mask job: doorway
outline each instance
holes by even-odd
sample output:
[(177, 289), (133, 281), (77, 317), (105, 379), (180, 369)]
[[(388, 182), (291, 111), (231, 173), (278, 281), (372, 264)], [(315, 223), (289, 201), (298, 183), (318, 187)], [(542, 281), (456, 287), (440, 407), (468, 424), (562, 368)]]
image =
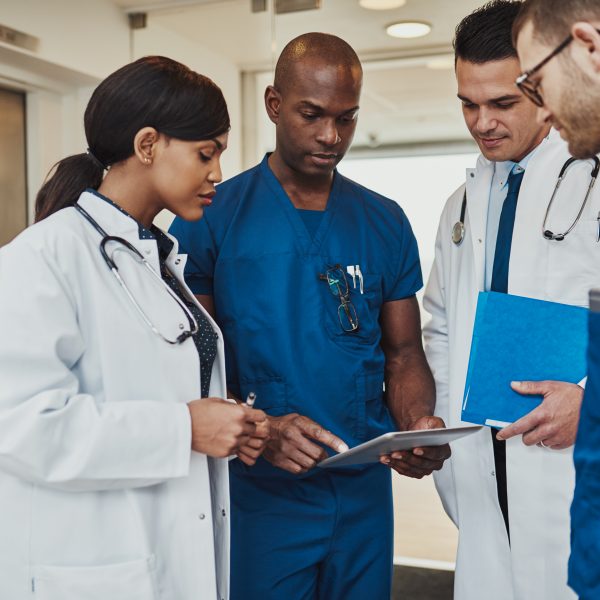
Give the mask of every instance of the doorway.
[(10, 241), (27, 226), (28, 215), (27, 206), (26, 159), (25, 102), (25, 94), (0, 88), (0, 247)]

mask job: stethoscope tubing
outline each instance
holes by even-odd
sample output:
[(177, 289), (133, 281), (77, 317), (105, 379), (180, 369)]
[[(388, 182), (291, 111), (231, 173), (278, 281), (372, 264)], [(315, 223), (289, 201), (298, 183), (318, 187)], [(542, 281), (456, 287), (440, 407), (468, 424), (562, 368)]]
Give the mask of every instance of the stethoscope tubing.
[[(583, 202), (575, 219), (567, 231), (561, 234), (556, 234), (546, 229), (546, 224), (550, 211), (552, 205), (563, 180), (565, 177), (569, 167), (579, 159), (573, 157), (569, 158), (563, 165), (561, 169), (552, 195), (547, 207), (542, 227), (542, 234), (545, 239), (555, 241), (561, 241), (573, 230), (580, 220), (594, 186), (600, 170), (600, 160), (597, 156), (593, 156), (594, 166), (591, 173), (591, 179)], [(452, 232), (452, 241), (457, 246), (461, 245), (465, 236), (465, 219), (467, 203), (466, 187), (465, 189), (461, 206), (460, 218), (453, 227)]]
[[(198, 331), (198, 323), (189, 309), (148, 262), (134, 245), (123, 238), (109, 235), (91, 215), (77, 202), (74, 207), (93, 227), (102, 237), (99, 248), (103, 259), (136, 310), (148, 327), (158, 336), (171, 345), (180, 344)], [(110, 242), (122, 245), (132, 252), (141, 263), (162, 286), (184, 312), (188, 320), (190, 329), (181, 333), (174, 341), (162, 335), (143, 310), (123, 280), (119, 272), (118, 267), (106, 250), (106, 245)]]

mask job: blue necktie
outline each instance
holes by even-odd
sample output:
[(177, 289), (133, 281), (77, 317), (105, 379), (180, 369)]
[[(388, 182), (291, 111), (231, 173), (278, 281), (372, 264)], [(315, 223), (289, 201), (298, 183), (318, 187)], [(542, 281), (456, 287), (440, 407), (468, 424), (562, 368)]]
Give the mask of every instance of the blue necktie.
[(499, 224), (494, 257), (491, 286), (492, 291), (507, 293), (508, 289), (508, 276), (511, 247), (518, 196), (524, 173), (524, 171), (517, 173), (511, 172), (508, 178), (508, 192), (503, 204)]

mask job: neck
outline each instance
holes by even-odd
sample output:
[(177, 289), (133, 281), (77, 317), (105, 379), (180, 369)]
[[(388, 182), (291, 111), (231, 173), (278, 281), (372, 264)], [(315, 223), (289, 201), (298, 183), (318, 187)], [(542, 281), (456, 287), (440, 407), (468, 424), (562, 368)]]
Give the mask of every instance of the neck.
[(332, 185), (334, 176), (333, 172), (324, 173), (323, 175), (310, 175), (304, 174), (290, 167), (282, 158), (276, 149), (270, 156), (268, 160), (269, 166), (290, 199), (293, 205), (297, 208), (316, 210), (325, 210)]
[(548, 135), (550, 131), (550, 125), (543, 127), (535, 139), (529, 147), (525, 151), (515, 158), (510, 160), (515, 163), (519, 163), (542, 143), (542, 142)]
[(155, 217), (162, 208), (158, 202), (148, 201), (152, 196), (146, 188), (142, 173), (134, 174), (121, 165), (115, 165), (110, 169), (97, 191), (107, 197), (122, 208), (130, 215), (145, 227), (150, 228)]

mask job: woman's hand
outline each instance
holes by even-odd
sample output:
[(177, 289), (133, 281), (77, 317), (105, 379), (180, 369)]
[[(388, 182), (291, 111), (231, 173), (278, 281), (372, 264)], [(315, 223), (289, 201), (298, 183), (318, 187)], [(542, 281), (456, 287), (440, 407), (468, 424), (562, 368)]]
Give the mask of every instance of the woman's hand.
[[(256, 428), (254, 434), (250, 437), (246, 443), (239, 447), (237, 454), (238, 458), (248, 466), (252, 466), (264, 450), (270, 437), (270, 425), (267, 417), (263, 421), (255, 422)], [(241, 405), (246, 410), (253, 410), (248, 407)], [(263, 412), (261, 411), (253, 411), (256, 412)]]
[[(257, 450), (255, 439), (262, 439), (266, 422), (266, 416), (264, 412), (239, 405), (216, 398), (205, 398), (188, 403), (192, 424), (192, 450), (214, 457), (225, 457), (243, 452), (246, 458), (246, 447), (252, 441), (252, 451)], [(266, 440), (259, 447), (258, 457)], [(247, 460), (251, 460), (251, 453)]]

